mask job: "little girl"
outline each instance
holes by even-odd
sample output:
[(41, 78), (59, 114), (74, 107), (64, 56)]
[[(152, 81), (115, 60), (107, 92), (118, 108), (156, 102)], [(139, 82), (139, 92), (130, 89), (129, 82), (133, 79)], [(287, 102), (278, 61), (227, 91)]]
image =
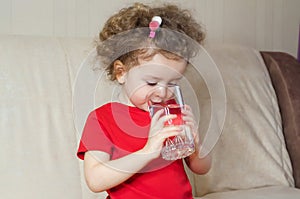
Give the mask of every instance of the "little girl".
[[(110, 102), (92, 111), (89, 115), (84, 128), (77, 154), (79, 158), (84, 160), (84, 171), (88, 187), (94, 192), (108, 191), (108, 198), (137, 199), (159, 198), (164, 199), (193, 199), (191, 186), (185, 172), (182, 160), (168, 161), (161, 158), (160, 153), (165, 139), (169, 137), (179, 135), (182, 130), (179, 126), (163, 126), (166, 121), (176, 117), (176, 115), (162, 115), (163, 111), (159, 111), (150, 119), (147, 102), (147, 95), (155, 89), (175, 84), (181, 79), (188, 64), (188, 58), (194, 55), (193, 49), (185, 39), (175, 37), (178, 32), (183, 34), (201, 44), (204, 38), (201, 27), (190, 15), (186, 10), (182, 10), (172, 4), (153, 8), (136, 2), (133, 6), (121, 10), (116, 14), (109, 18), (100, 34), (101, 43), (97, 46), (97, 53), (108, 66), (106, 70), (112, 81), (118, 81), (122, 88), (120, 96), (120, 102)], [(197, 174), (204, 174), (209, 171), (211, 164), (210, 156), (199, 159), (199, 147), (196, 126), (191, 108), (188, 105), (182, 113), (184, 122), (194, 131), (196, 146), (195, 152), (184, 159), (188, 167)], [(157, 98), (165, 95), (164, 89), (158, 89)], [(117, 37), (129, 30), (129, 37)], [(132, 51), (125, 49), (130, 46), (139, 46)], [(163, 29), (172, 31), (168, 36)], [(172, 53), (163, 47), (171, 47)]]

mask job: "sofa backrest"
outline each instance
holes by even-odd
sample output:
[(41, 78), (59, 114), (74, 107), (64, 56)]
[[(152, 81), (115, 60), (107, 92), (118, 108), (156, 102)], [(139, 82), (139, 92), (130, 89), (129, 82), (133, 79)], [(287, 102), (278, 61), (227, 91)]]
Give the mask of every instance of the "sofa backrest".
[(87, 55), (92, 43), (91, 39), (71, 39), (47, 37), (23, 36), (0, 36), (0, 130), (1, 159), (0, 168), (1, 173), (0, 186), (0, 198), (97, 198), (86, 187), (81, 170), (82, 166), (76, 157), (77, 140), (73, 117), (72, 104), (72, 85), (75, 80), (77, 71), (82, 61)]
[[(0, 36), (0, 119), (1, 169), (0, 190), (2, 198), (73, 198), (105, 198), (105, 193), (95, 194), (87, 189), (82, 170), (82, 162), (77, 159), (76, 152), (80, 135), (81, 125), (88, 113), (74, 104), (74, 95), (81, 69), (84, 66), (97, 79), (100, 71), (94, 73), (91, 66), (82, 64), (90, 56), (93, 49), (93, 40), (89, 38), (75, 38), (71, 39), (63, 38), (24, 36)], [(270, 83), (269, 75), (258, 52), (252, 49), (230, 46), (219, 46), (208, 48), (209, 53), (215, 62), (223, 78), (225, 88), (227, 109), (224, 126), (220, 123), (217, 127), (222, 133), (212, 151), (213, 159), (213, 167), (207, 175), (197, 176), (189, 173), (195, 195), (234, 189), (245, 189), (255, 187), (274, 185), (294, 186), (290, 162), (285, 146), (282, 133), (281, 120), (274, 90)], [(198, 101), (194, 105), (200, 112), (200, 135), (205, 142), (211, 118), (211, 100), (207, 85), (199, 73), (191, 66), (186, 76), (188, 87), (193, 89)], [(91, 107), (89, 102), (81, 102), (92, 109), (107, 101), (112, 99), (112, 93), (107, 88), (115, 88), (114, 84), (101, 82), (104, 78), (100, 78)], [(91, 85), (86, 85), (87, 92)]]
[[(286, 147), (282, 130), (281, 116), (279, 111), (277, 99), (268, 71), (260, 54), (257, 50), (245, 47), (229, 45), (216, 46), (206, 47), (209, 53), (215, 62), (219, 69), (223, 79), (226, 91), (227, 102), (225, 124), (221, 127), (222, 133), (217, 143), (212, 151), (213, 163), (210, 172), (202, 176), (198, 176), (192, 175), (195, 195), (200, 196), (207, 193), (270, 186), (278, 185), (289, 186), (294, 186), (291, 163)], [(205, 91), (206, 83), (198, 78), (195, 84), (202, 93), (199, 97), (201, 114), (200, 127), (205, 133), (210, 117), (210, 104), (211, 98), (209, 93)]]

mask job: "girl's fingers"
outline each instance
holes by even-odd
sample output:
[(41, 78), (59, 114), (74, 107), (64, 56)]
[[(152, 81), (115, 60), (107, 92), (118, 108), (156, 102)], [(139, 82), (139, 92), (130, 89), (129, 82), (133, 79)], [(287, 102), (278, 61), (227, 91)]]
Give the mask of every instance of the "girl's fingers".
[(185, 110), (191, 110), (191, 107), (190, 106), (185, 104), (184, 106)]
[(183, 116), (182, 119), (186, 122), (195, 122), (194, 118), (189, 116)]
[(163, 128), (159, 133), (159, 134), (163, 140), (169, 137), (175, 136), (181, 134), (183, 130), (182, 127), (178, 126), (167, 126)]
[(196, 122), (193, 117), (185, 116), (182, 117), (182, 118), (186, 125), (193, 126), (191, 127), (196, 127), (197, 126)]
[(194, 118), (194, 114), (190, 111), (185, 110), (183, 111), (182, 112), (183, 116)]
[(186, 125), (190, 126), (192, 129), (196, 130), (198, 128), (195, 118), (193, 114), (190, 106), (189, 105), (185, 105), (185, 110), (182, 110), (183, 115), (182, 119), (184, 120)]
[(182, 114), (186, 116), (193, 117), (194, 117), (194, 115), (191, 109), (189, 108), (185, 108), (187, 109), (182, 110)]
[(180, 132), (184, 129), (182, 127), (178, 125), (179, 126), (176, 125), (174, 126), (165, 126), (160, 132), (160, 133), (164, 133), (176, 131)]
[(165, 115), (159, 118), (159, 120), (157, 122), (158, 125), (164, 126), (165, 123), (169, 120), (176, 118), (178, 116), (175, 114), (168, 114), (170, 115)]
[(152, 135), (149, 135), (149, 138), (156, 140), (160, 142), (164, 142), (162, 141), (169, 137), (174, 136), (181, 134), (183, 130), (182, 127), (178, 126), (167, 126), (157, 131)]
[(184, 110), (182, 110), (183, 115), (188, 116), (194, 118), (194, 115), (192, 110), (190, 106), (186, 105), (185, 106)]
[(157, 121), (161, 116), (164, 111), (162, 108), (161, 110), (159, 110), (152, 116), (152, 120), (155, 121)]
[(162, 123), (162, 124), (167, 121), (167, 120), (176, 118), (177, 117), (176, 114), (172, 114), (164, 115), (163, 116), (164, 110), (162, 109), (158, 111), (153, 115), (152, 120), (152, 122), (156, 123), (157, 122)]
[(168, 120), (176, 118), (177, 116), (174, 114), (159, 116), (164, 112), (160, 110), (154, 115), (152, 119), (150, 132), (149, 135), (150, 136), (152, 137), (153, 136), (160, 133), (164, 128), (165, 130), (165, 124)]

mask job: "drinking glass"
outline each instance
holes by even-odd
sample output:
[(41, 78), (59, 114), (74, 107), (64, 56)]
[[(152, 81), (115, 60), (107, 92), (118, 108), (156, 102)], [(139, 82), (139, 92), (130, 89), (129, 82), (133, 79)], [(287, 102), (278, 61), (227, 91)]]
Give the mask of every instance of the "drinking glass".
[(178, 125), (182, 127), (183, 131), (180, 135), (170, 137), (165, 140), (161, 153), (163, 159), (168, 160), (173, 160), (180, 159), (186, 157), (190, 155), (195, 151), (194, 138), (190, 128), (188, 125), (186, 125), (182, 118), (182, 110), (184, 110), (184, 103), (182, 93), (180, 87), (177, 85), (169, 85), (164, 87), (162, 86), (158, 87), (154, 90), (148, 95), (148, 105), (149, 111), (151, 118), (159, 110), (163, 109), (164, 111), (163, 115), (174, 114), (178, 115), (175, 119), (170, 119), (164, 123), (165, 126)]

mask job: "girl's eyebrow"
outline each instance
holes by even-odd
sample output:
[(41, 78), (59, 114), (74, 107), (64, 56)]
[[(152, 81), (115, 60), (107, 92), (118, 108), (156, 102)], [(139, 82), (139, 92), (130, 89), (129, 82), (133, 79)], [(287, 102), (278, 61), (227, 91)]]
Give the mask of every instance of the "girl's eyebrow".
[[(146, 75), (143, 79), (147, 80), (148, 79), (155, 80), (159, 80), (164, 79), (156, 76), (148, 75)], [(183, 75), (179, 76), (178, 76), (171, 80), (178, 80), (182, 79)]]
[(144, 78), (146, 79), (149, 78), (157, 80), (160, 80), (161, 78), (154, 76), (150, 75), (146, 75)]

